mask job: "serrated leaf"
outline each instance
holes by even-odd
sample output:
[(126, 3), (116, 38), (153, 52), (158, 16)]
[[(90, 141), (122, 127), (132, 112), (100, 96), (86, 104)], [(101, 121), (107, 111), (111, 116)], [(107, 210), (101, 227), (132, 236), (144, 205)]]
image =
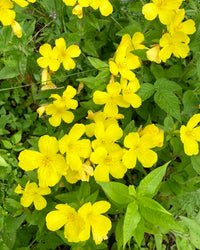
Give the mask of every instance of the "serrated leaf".
[(156, 79), (163, 78), (165, 77), (165, 71), (162, 66), (155, 63), (152, 63), (150, 69), (152, 73)]
[(140, 88), (137, 93), (141, 98), (143, 102), (144, 101), (151, 97), (153, 94), (155, 90), (154, 85), (153, 85), (149, 83), (143, 83), (145, 84), (141, 84)]
[(192, 166), (197, 173), (200, 174), (200, 152), (198, 155), (194, 155), (190, 157), (192, 165)]
[(168, 114), (169, 114), (175, 118), (179, 121), (181, 122), (180, 109), (179, 102), (180, 104), (180, 102), (176, 95), (171, 92), (166, 90), (162, 90), (155, 93), (154, 98), (155, 101), (158, 106), (162, 109)]
[(137, 196), (146, 196), (150, 198), (151, 198), (154, 196), (155, 196), (159, 189), (161, 183), (166, 171), (166, 169), (169, 163), (167, 163), (162, 166), (157, 168), (150, 172), (147, 176), (142, 179), (139, 185), (136, 190)]
[(196, 248), (200, 249), (200, 224), (198, 224), (195, 220), (185, 217), (181, 216), (182, 221), (186, 224), (188, 228), (189, 228), (191, 241), (192, 243)]
[(139, 57), (140, 58), (142, 59), (140, 60), (147, 61), (148, 61), (148, 59), (146, 55), (146, 53), (147, 49), (139, 49), (131, 51), (131, 53)]
[(155, 88), (161, 91), (164, 90), (170, 91), (173, 92), (175, 91), (180, 92), (182, 91), (182, 89), (176, 82), (168, 80), (169, 79), (163, 78), (161, 78), (157, 80), (154, 84)]
[(133, 197), (129, 195), (129, 191), (128, 186), (125, 185), (121, 183), (115, 182), (101, 182), (97, 181), (97, 182), (102, 188), (105, 193), (110, 200), (118, 204), (119, 205), (126, 207), (130, 202), (134, 201), (134, 199)]
[(182, 100), (184, 107), (183, 113), (191, 115), (191, 113), (196, 113), (197, 108), (198, 104), (198, 99), (197, 97), (192, 90), (188, 90), (184, 92)]
[(141, 216), (138, 210), (138, 206), (136, 201), (134, 201), (128, 204), (126, 212), (124, 217), (123, 232), (123, 246), (127, 245), (126, 244), (131, 238), (132, 237), (135, 230), (141, 218)]

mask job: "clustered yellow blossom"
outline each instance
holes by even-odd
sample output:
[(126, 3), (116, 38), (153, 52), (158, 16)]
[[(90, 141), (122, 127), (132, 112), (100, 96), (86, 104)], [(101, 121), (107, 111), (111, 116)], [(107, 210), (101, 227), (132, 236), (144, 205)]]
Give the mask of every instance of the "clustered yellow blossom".
[(140, 49), (145, 49), (146, 47), (142, 44), (144, 40), (144, 36), (141, 32), (136, 32), (132, 37), (128, 34), (123, 35), (123, 36), (119, 45), (115, 53), (114, 58), (110, 59), (109, 64), (110, 71), (114, 76), (118, 76), (119, 73), (122, 77), (131, 81), (134, 81), (135, 77), (135, 74), (131, 71), (137, 68), (141, 67), (141, 61), (138, 56), (135, 55), (131, 53), (132, 51)]
[(50, 44), (46, 43), (41, 46), (39, 50), (39, 53), (43, 56), (39, 58), (38, 58), (37, 62), (38, 64), (41, 68), (45, 68), (50, 67), (48, 68), (52, 71), (57, 71), (62, 63), (65, 70), (69, 70), (74, 69), (76, 65), (73, 59), (71, 59), (79, 56), (81, 52), (78, 46), (79, 45), (70, 45), (67, 49), (66, 44), (64, 38), (60, 38), (55, 40), (55, 46), (52, 48)]
[(64, 235), (66, 239), (70, 242), (76, 242), (85, 241), (90, 238), (90, 231), (92, 231), (93, 238), (96, 244), (100, 244), (104, 239), (107, 239), (107, 234), (111, 227), (111, 223), (110, 219), (102, 214), (109, 210), (110, 206), (110, 203), (106, 201), (97, 201), (93, 205), (89, 202), (82, 205), (77, 211), (72, 207), (67, 204), (60, 204), (56, 205), (56, 210), (51, 212), (47, 214), (46, 218), (47, 228), (52, 231), (56, 231), (60, 229), (60, 228), (64, 226)]
[(86, 7), (91, 7), (96, 10), (99, 9), (101, 13), (103, 16), (107, 16), (111, 14), (113, 12), (113, 8), (109, 0), (63, 0), (64, 3), (68, 6), (75, 6), (72, 11), (72, 12), (75, 16), (76, 14), (78, 18), (82, 18), (83, 16), (83, 8)]
[(193, 34), (196, 30), (194, 20), (190, 19), (183, 22), (185, 14), (185, 9), (178, 9), (181, 5), (183, 0), (152, 0), (154, 3), (148, 3), (143, 6), (142, 12), (147, 20), (154, 20), (158, 14), (159, 19), (162, 24), (166, 25), (167, 32), (163, 34), (158, 44), (153, 45), (147, 52), (147, 58), (151, 61), (153, 61), (157, 63), (161, 63), (161, 61), (166, 62), (166, 60), (170, 58), (172, 54), (178, 58), (186, 58), (190, 50), (188, 45), (190, 41), (188, 35)]

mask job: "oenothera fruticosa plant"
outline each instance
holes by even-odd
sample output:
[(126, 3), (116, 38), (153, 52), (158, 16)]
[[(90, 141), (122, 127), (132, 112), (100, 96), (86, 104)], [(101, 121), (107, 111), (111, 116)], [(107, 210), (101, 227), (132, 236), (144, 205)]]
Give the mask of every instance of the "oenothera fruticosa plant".
[[(200, 115), (197, 110), (197, 102), (194, 110), (189, 115), (185, 110), (187, 96), (184, 94), (184, 110), (181, 105), (181, 98), (186, 87), (173, 80), (167, 72), (168, 68), (191, 55), (190, 48), (190, 37), (196, 30), (194, 21), (188, 17), (185, 21), (186, 10), (181, 8), (182, 0), (173, 1), (169, 0), (155, 0), (143, 4), (140, 9), (140, 13), (150, 27), (147, 34), (147, 28), (121, 33), (121, 40), (114, 41), (116, 49), (106, 60), (101, 58), (89, 57), (84, 46), (87, 42), (84, 19), (90, 17), (90, 22), (100, 33), (108, 19), (100, 21), (89, 12), (99, 9), (101, 15), (110, 17), (113, 10), (112, 1), (104, 0), (64, 0), (60, 2), (73, 17), (80, 25), (84, 43), (79, 43), (67, 40), (69, 32), (57, 34), (53, 42), (47, 41), (40, 45), (38, 51), (38, 59), (34, 61), (42, 69), (41, 80), (42, 86), (41, 90), (50, 90), (52, 94), (49, 97), (51, 101), (47, 101), (37, 109), (40, 119), (48, 119), (49, 123), (59, 132), (54, 135), (44, 134), (38, 139), (38, 147), (23, 150), (19, 155), (19, 167), (26, 172), (28, 176), (36, 176), (15, 188), (15, 192), (22, 195), (20, 201), (21, 205), (27, 208), (33, 203), (36, 210), (43, 210), (47, 229), (56, 232), (69, 246), (83, 246), (85, 250), (91, 244), (101, 244), (110, 237), (114, 231), (119, 250), (127, 244), (131, 245), (131, 237), (141, 247), (145, 233), (156, 235), (166, 234), (170, 231), (177, 237), (190, 234), (192, 244), (198, 248), (200, 244), (194, 238), (191, 223), (184, 217), (175, 219), (172, 213), (167, 211), (168, 205), (161, 202), (166, 199), (161, 193), (171, 173), (176, 172), (176, 164), (182, 164), (184, 156), (199, 174), (199, 165)], [(15, 20), (17, 16), (14, 7), (23, 8), (35, 2), (22, 0), (3, 0), (0, 4), (0, 20), (3, 26), (11, 26), (18, 38), (22, 37), (21, 25)], [(53, 81), (71, 70), (79, 72), (86, 66), (85, 59), (81, 61), (81, 56), (85, 56), (89, 62), (99, 72), (96, 77), (90, 75), (84, 78), (77, 78), (82, 82), (78, 85), (71, 81), (60, 93), (58, 86), (63, 82)], [(84, 105), (87, 100), (88, 115), (78, 116)], [(65, 26), (64, 16), (62, 22), (57, 27)], [(159, 34), (151, 39), (147, 38), (152, 34)], [(69, 29), (74, 30), (71, 25), (66, 25)], [(108, 79), (103, 84), (101, 78)], [(168, 188), (166, 196), (171, 196)], [(150, 111), (156, 106), (154, 114)], [(100, 15), (97, 10), (94, 15)], [(63, 231), (59, 230), (64, 227)]]

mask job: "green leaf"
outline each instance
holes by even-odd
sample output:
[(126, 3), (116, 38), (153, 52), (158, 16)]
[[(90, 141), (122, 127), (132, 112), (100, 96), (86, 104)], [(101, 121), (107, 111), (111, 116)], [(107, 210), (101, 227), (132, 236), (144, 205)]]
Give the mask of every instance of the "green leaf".
[(155, 78), (157, 79), (165, 77), (165, 71), (162, 66), (155, 63), (152, 63), (150, 69)]
[(174, 65), (172, 66), (168, 69), (166, 71), (166, 77), (170, 76), (169, 77), (170, 79), (173, 78), (180, 78), (180, 77), (183, 73), (183, 69), (182, 65)]
[(161, 228), (168, 229), (172, 229), (176, 228), (177, 229), (178, 227), (174, 220), (174, 219), (170, 213), (162, 207), (159, 203), (154, 200), (147, 197), (141, 197), (139, 200), (139, 210), (141, 214), (142, 217), (150, 223), (154, 225), (158, 226)]
[(191, 244), (189, 239), (180, 237), (176, 237), (176, 243), (178, 250), (195, 250), (195, 247)]
[(168, 80), (169, 79), (163, 78), (161, 78), (157, 80), (154, 84), (155, 88), (161, 91), (163, 90), (167, 90), (172, 92), (176, 91), (177, 92), (181, 92), (182, 90), (182, 89), (176, 82)]
[(131, 53), (139, 57), (140, 58), (142, 59), (140, 60), (147, 61), (148, 61), (148, 59), (146, 55), (146, 53), (147, 49), (139, 49), (131, 51)]
[(181, 121), (180, 110), (179, 102), (180, 104), (180, 102), (176, 95), (169, 91), (165, 90), (161, 90), (161, 91), (156, 92), (154, 96), (154, 99), (157, 105), (162, 109), (168, 114), (169, 114), (175, 118), (179, 121)]
[(123, 224), (124, 220), (122, 216), (121, 218), (118, 219), (115, 231), (115, 237), (117, 242), (118, 250), (122, 249), (121, 248), (122, 245), (123, 247)]
[(123, 232), (123, 245), (125, 248), (126, 243), (130, 240), (133, 235), (134, 232), (141, 218), (141, 216), (138, 210), (138, 206), (136, 201), (134, 201), (128, 204), (126, 212), (124, 217)]
[(22, 131), (18, 131), (18, 132), (14, 134), (11, 138), (12, 143), (15, 144), (19, 143), (21, 141), (22, 135)]
[(191, 241), (194, 246), (199, 249), (200, 249), (200, 223), (199, 225), (196, 221), (186, 217), (181, 216), (182, 221), (184, 222), (189, 229)]
[(137, 93), (141, 98), (143, 102), (144, 101), (151, 97), (153, 94), (155, 90), (154, 85), (153, 85), (149, 83), (143, 83), (145, 84), (141, 84), (140, 88)]
[(133, 201), (134, 201), (134, 199), (133, 197), (129, 195), (129, 190), (127, 186), (121, 183), (115, 182), (101, 182), (97, 181), (98, 184), (100, 185), (107, 196), (108, 198), (114, 202), (115, 202), (119, 205), (126, 207), (126, 205)]
[(190, 114), (192, 113), (196, 113), (198, 104), (198, 99), (197, 97), (192, 90), (188, 90), (184, 92), (182, 100), (184, 107), (184, 111), (183, 109), (184, 114), (192, 115)]
[(161, 183), (166, 171), (167, 165), (168, 167), (169, 162), (162, 166), (157, 168), (150, 172), (147, 176), (142, 179), (139, 185), (136, 190), (137, 196), (146, 196), (150, 198), (151, 198), (156, 195), (159, 189)]
[(194, 155), (190, 157), (192, 165), (192, 166), (197, 173), (200, 174), (200, 152), (198, 155)]
[(102, 70), (106, 68), (108, 68), (108, 64), (104, 62), (99, 59), (92, 57), (88, 57), (88, 59), (94, 68), (99, 69), (97, 70)]
[(116, 35), (119, 36), (123, 36), (125, 34), (129, 34), (131, 37), (135, 32), (140, 31), (141, 31), (141, 28), (139, 23), (135, 22), (135, 24), (133, 24), (129, 25), (122, 29), (118, 32), (117, 33)]

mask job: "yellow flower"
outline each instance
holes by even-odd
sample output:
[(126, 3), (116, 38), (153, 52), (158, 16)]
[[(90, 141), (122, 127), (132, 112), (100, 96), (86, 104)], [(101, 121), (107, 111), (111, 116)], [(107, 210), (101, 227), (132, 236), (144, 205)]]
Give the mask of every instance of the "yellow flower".
[(133, 49), (138, 49), (145, 48), (145, 46), (141, 44), (143, 41), (144, 37), (140, 32), (136, 32), (133, 36), (132, 40), (130, 36), (131, 35), (126, 34), (122, 37), (121, 41), (116, 51), (114, 58), (109, 60), (109, 67), (110, 71), (113, 75), (118, 76), (118, 73), (120, 73), (122, 77), (129, 80), (134, 80), (135, 78), (135, 74), (130, 70), (133, 70), (139, 67), (141, 67), (141, 62), (138, 56), (137, 56), (129, 52), (135, 50)]
[(171, 35), (168, 33), (166, 33), (161, 37), (160, 42), (160, 46), (163, 47), (160, 51), (159, 54), (159, 58), (164, 62), (166, 62), (167, 59), (170, 58), (172, 53), (173, 53), (175, 57), (181, 58), (185, 58), (189, 52), (190, 49), (189, 48), (188, 44), (190, 40), (188, 36), (185, 33), (181, 32), (176, 32)]
[(156, 124), (149, 124), (151, 125), (147, 125), (143, 130), (139, 131), (139, 135), (142, 136), (146, 134), (151, 135), (152, 139), (151, 138), (152, 147), (161, 147), (163, 146), (164, 136), (164, 132), (163, 130), (159, 130), (159, 128), (154, 125)]
[(62, 119), (63, 121), (67, 123), (71, 123), (72, 122), (74, 118), (74, 114), (70, 111), (67, 110), (72, 109), (76, 109), (78, 105), (78, 103), (76, 100), (72, 99), (75, 95), (76, 94), (76, 90), (71, 86), (69, 85), (63, 93), (63, 96), (61, 97), (57, 94), (53, 94), (49, 97), (52, 98), (56, 99), (55, 100), (53, 103), (48, 105), (45, 110), (47, 115), (53, 115), (49, 118), (49, 122), (51, 125), (56, 127), (60, 125)]
[(151, 148), (155, 147), (155, 143), (152, 139), (154, 135), (148, 134), (144, 134), (144, 135), (140, 137), (138, 132), (133, 132), (131, 133), (130, 133), (125, 137), (124, 144), (126, 148), (130, 148), (126, 151), (123, 156), (123, 164), (128, 168), (134, 168), (136, 164), (137, 159), (139, 160), (144, 167), (148, 168), (153, 166), (157, 161), (157, 155), (154, 151), (150, 150)]
[(58, 142), (55, 137), (51, 137), (47, 135), (43, 135), (39, 140), (39, 152), (31, 150), (25, 150), (21, 152), (20, 151), (19, 160), (19, 167), (26, 171), (30, 171), (36, 169), (38, 173), (39, 185), (42, 187), (52, 186), (56, 185), (59, 181), (61, 177), (66, 171), (68, 167), (67, 166), (65, 160), (63, 156), (57, 153), (59, 149), (58, 146)]
[(37, 61), (38, 65), (42, 68), (47, 68), (49, 65), (50, 70), (55, 71), (57, 71), (60, 66), (60, 63), (58, 59), (58, 55), (54, 49), (52, 51), (52, 49), (51, 45), (46, 43), (41, 46), (40, 47), (39, 52), (43, 57), (38, 58)]
[(41, 196), (43, 195), (47, 195), (51, 193), (51, 192), (50, 188), (46, 187), (37, 187), (39, 186), (35, 183), (30, 183), (30, 181), (29, 180), (26, 184), (24, 191), (18, 183), (18, 185), (15, 189), (15, 192), (22, 195), (20, 202), (24, 207), (29, 207), (32, 203), (33, 202), (35, 207), (37, 210), (41, 210), (46, 207), (47, 203), (45, 199)]
[(72, 11), (72, 14), (77, 15), (77, 17), (81, 19), (82, 17), (83, 19), (83, 12), (82, 8), (79, 4), (75, 6)]
[(134, 108), (137, 108), (141, 106), (142, 102), (141, 98), (136, 94), (135, 93), (140, 87), (140, 85), (138, 80), (136, 77), (133, 81), (129, 81), (128, 83), (127, 79), (125, 79), (121, 78), (122, 91), (123, 99), (128, 103)]
[(84, 230), (85, 224), (84, 219), (77, 213), (75, 209), (71, 207), (67, 204), (59, 204), (54, 208), (58, 209), (56, 211), (52, 211), (47, 214), (46, 219), (46, 224), (48, 229), (52, 231), (56, 231), (60, 229), (60, 228), (64, 226), (64, 235), (66, 239), (70, 242), (77, 242), (81, 241), (80, 237), (80, 233)]
[(66, 49), (66, 44), (64, 38), (58, 38), (60, 39), (56, 39), (55, 44), (56, 45), (53, 50), (54, 50), (60, 63), (62, 63), (64, 68), (67, 70), (74, 69), (76, 64), (72, 58), (77, 57), (80, 55), (81, 51), (78, 46), (79, 45), (72, 45), (67, 48)]
[(183, 0), (151, 0), (154, 2), (152, 3), (148, 3), (143, 6), (142, 11), (142, 12), (147, 20), (154, 20), (157, 16), (158, 14), (161, 23), (165, 24), (165, 25), (169, 24), (171, 20), (172, 20), (175, 13), (174, 11), (178, 9), (182, 3)]
[(184, 125), (182, 125), (180, 129), (180, 133), (181, 141), (183, 142), (184, 146), (184, 150), (186, 154), (190, 156), (193, 155), (197, 155), (199, 152), (199, 147), (198, 142), (200, 142), (200, 126), (196, 127), (200, 121), (200, 114), (196, 114), (191, 117), (186, 126)]
[(48, 68), (44, 68), (41, 75), (41, 82), (43, 86), (42, 86), (41, 90), (55, 89), (57, 88), (55, 84), (51, 81), (51, 76), (48, 70)]
[(39, 118), (42, 116), (45, 111), (47, 106), (49, 105), (47, 104), (45, 104), (43, 105), (36, 110), (39, 115)]
[(11, 24), (11, 27), (15, 35), (19, 38), (23, 37), (22, 36), (22, 30), (20, 24), (14, 20)]
[(91, 150), (90, 140), (86, 139), (79, 140), (81, 136), (85, 133), (85, 126), (82, 124), (75, 124), (71, 129), (69, 133), (63, 136), (59, 141), (59, 147), (60, 151), (62, 154), (66, 153), (66, 157), (67, 163), (71, 169), (71, 170), (75, 171), (79, 171), (82, 167), (82, 158), (86, 159), (90, 156)]
[(97, 164), (94, 173), (95, 180), (99, 181), (108, 182), (109, 180), (109, 174), (116, 178), (123, 178), (124, 174), (126, 173), (127, 169), (122, 163), (123, 149), (118, 145), (114, 143), (110, 144), (104, 145), (96, 148), (91, 154), (90, 160), (95, 164)]
[(170, 23), (167, 27), (168, 31), (172, 34), (179, 31), (180, 32), (182, 32), (186, 34), (191, 34), (195, 33), (196, 29), (195, 26), (195, 22), (191, 19), (187, 20), (183, 22), (182, 22), (184, 18), (185, 14), (185, 10), (184, 9), (181, 9), (177, 10), (173, 20)]
[(97, 104), (101, 105), (105, 104), (104, 109), (105, 114), (109, 117), (115, 117), (118, 113), (118, 106), (122, 107), (126, 107), (126, 108), (130, 106), (130, 104), (125, 101), (124, 100), (122, 95), (120, 94), (121, 90), (121, 85), (117, 82), (112, 82), (108, 84), (106, 88), (107, 88), (107, 92), (99, 91), (98, 90), (94, 92), (93, 96), (93, 100), (95, 104)]
[(22, 7), (26, 7), (29, 3), (29, 2), (33, 3), (37, 1), (35, 0), (13, 0), (13, 1)]
[(79, 171), (75, 171), (70, 168), (68, 168), (68, 169), (65, 175), (64, 175), (66, 179), (69, 183), (73, 184), (80, 180), (83, 181), (87, 181), (88, 183), (90, 176), (92, 176), (94, 175), (93, 171), (94, 172), (92, 167), (89, 165), (91, 164), (87, 159), (87, 161), (82, 163), (82, 166), (80, 170)]
[(14, 4), (9, 0), (1, 0), (0, 3), (0, 20), (4, 26), (9, 25), (11, 25), (13, 23), (16, 16), (16, 15), (15, 11), (11, 10), (10, 9), (14, 7)]
[(158, 63), (158, 64), (161, 63), (161, 60), (159, 56), (160, 50), (160, 46), (159, 44), (155, 44), (154, 46), (153, 44), (151, 49), (148, 49), (148, 51), (146, 51), (147, 58), (151, 61)]
[(77, 100), (72, 99), (76, 94), (76, 89), (69, 85), (68, 85), (66, 89), (63, 93), (62, 97), (61, 97), (57, 94), (53, 94), (49, 97), (54, 99), (54, 104), (56, 104), (58, 106), (64, 106), (68, 108), (69, 109), (76, 109), (78, 105), (78, 104)]
[(78, 214), (83, 218), (85, 222), (85, 226), (84, 231), (83, 229), (79, 235), (79, 236), (82, 241), (89, 239), (90, 235), (90, 231), (92, 228), (92, 232), (93, 238), (96, 244), (100, 244), (104, 239), (107, 239), (107, 236), (108, 232), (111, 228), (111, 223), (110, 219), (103, 215), (101, 214), (104, 213), (110, 209), (110, 203), (106, 201), (98, 201), (92, 205), (90, 202), (86, 203), (78, 210)]

